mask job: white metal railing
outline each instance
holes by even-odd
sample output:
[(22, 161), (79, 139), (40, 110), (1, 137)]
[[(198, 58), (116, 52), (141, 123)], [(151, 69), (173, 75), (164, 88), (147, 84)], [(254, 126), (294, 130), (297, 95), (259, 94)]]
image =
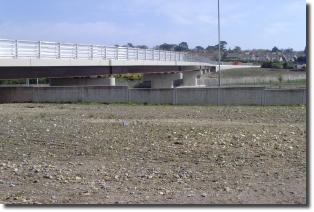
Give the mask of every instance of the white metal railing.
[(72, 44), (68, 43), (61, 43), (41, 41), (32, 41), (16, 40), (0, 39), (0, 58), (27, 58), (50, 59), (102, 59), (106, 60), (110, 59), (117, 60), (145, 60), (168, 61), (199, 61), (199, 58), (193, 57), (193, 55), (186, 52), (167, 51), (151, 49), (144, 49), (124, 47), (118, 47), (95, 45)]

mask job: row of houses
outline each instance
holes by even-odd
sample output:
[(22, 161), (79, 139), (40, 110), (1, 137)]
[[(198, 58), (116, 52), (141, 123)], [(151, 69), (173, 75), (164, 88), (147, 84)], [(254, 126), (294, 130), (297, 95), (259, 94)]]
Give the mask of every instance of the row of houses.
[(275, 61), (286, 62), (295, 62), (299, 56), (305, 56), (305, 52), (273, 52), (269, 51), (255, 50), (257, 51), (251, 50), (253, 51), (230, 52), (225, 52), (224, 56), (224, 60), (231, 61), (236, 61), (265, 62)]

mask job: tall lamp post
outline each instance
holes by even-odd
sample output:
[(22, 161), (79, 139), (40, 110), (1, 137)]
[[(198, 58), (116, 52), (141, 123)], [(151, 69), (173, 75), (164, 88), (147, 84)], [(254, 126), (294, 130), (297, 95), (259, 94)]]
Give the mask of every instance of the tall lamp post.
[(219, 53), (218, 58), (218, 68), (219, 76), (218, 74), (219, 88), (221, 85), (221, 66), (220, 68), (221, 62), (221, 53), (220, 38), (220, 0), (218, 0), (218, 55)]

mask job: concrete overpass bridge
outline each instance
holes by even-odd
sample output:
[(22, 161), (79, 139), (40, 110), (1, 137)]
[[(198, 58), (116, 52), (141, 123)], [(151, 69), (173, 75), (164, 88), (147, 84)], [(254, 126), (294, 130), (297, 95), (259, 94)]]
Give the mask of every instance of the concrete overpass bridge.
[[(183, 79), (183, 86), (197, 86), (197, 77), (208, 72), (216, 72), (218, 64), (205, 58), (201, 58), (187, 52), (166, 51), (151, 49), (144, 49), (124, 47), (118, 47), (94, 45), (62, 43), (39, 41), (30, 41), (8, 40), (1, 39), (0, 42), (0, 80), (11, 79), (49, 78), (52, 85), (60, 85), (64, 86), (69, 85), (115, 85), (115, 80), (112, 76), (115, 74), (132, 73), (143, 73), (144, 80), (151, 81), (152, 88), (172, 88), (174, 80)], [(248, 68), (253, 66), (229, 65), (221, 65), (221, 70), (232, 68)], [(99, 77), (104, 75), (109, 76), (108, 78)]]

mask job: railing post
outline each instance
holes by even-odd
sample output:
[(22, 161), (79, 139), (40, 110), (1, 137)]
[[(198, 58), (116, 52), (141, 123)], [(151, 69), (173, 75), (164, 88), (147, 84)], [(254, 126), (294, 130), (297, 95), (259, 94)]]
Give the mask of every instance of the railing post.
[(41, 41), (39, 41), (38, 44), (38, 59), (42, 58), (41, 57)]
[(166, 51), (164, 51), (165, 61), (167, 61), (167, 56)]
[(145, 57), (147, 56), (146, 53), (147, 53), (145, 48), (144, 51), (144, 60), (148, 59)]
[(18, 56), (18, 40), (15, 40), (15, 57), (17, 60)]
[(104, 53), (104, 59), (107, 59), (107, 49), (105, 45), (103, 49)]
[(75, 59), (78, 59), (78, 44), (75, 44)]
[(60, 59), (61, 59), (61, 43), (58, 43), (58, 53), (57, 58)]
[(119, 51), (118, 47), (116, 47), (116, 52), (115, 57), (117, 61), (119, 59), (118, 55)]
[(129, 60), (129, 48), (127, 46), (126, 51), (126, 59)]
[(155, 50), (153, 48), (152, 53), (152, 59), (154, 62), (155, 59), (154, 54)]
[(159, 52), (159, 62), (161, 60), (160, 49), (158, 50)]
[(90, 48), (90, 52), (91, 54), (90, 59), (93, 60), (93, 55), (94, 53), (93, 48), (94, 50), (93, 45), (91, 45)]
[(139, 49), (138, 48), (136, 49), (137, 51), (136, 55), (137, 53), (137, 57), (136, 57), (138, 61), (139, 59)]
[(170, 61), (172, 61), (172, 51), (170, 51)]

